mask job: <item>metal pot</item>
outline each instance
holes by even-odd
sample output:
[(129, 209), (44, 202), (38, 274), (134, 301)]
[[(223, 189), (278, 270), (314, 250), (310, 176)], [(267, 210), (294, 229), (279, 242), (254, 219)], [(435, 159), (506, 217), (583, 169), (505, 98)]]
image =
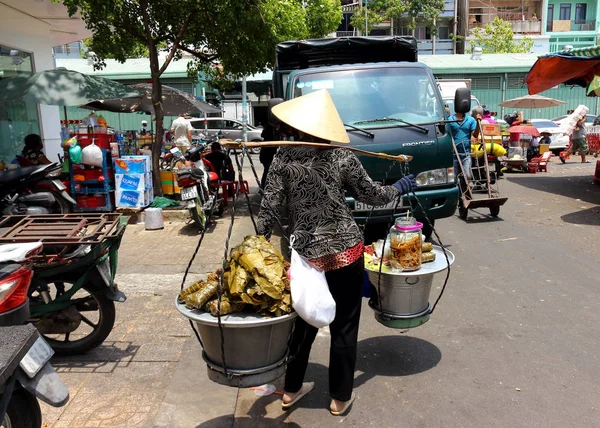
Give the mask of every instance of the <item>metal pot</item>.
[[(393, 273), (382, 272), (379, 280), (379, 271), (367, 269), (370, 282), (380, 294), (380, 306), (377, 311), (384, 313), (405, 317), (410, 316), (420, 317), (428, 307), (431, 288), (435, 273), (445, 270), (449, 266), (441, 248), (435, 245), (433, 250), (437, 257), (433, 262), (423, 263), (419, 270), (409, 272)], [(454, 262), (454, 255), (446, 249), (449, 265)]]
[[(206, 312), (197, 310), (190, 310), (176, 301), (176, 309), (189, 319), (195, 322), (203, 344), (203, 357), (207, 363), (209, 378), (218, 383), (231, 386), (242, 387), (247, 387), (265, 384), (278, 378), (285, 373), (288, 348), (288, 341), (297, 312), (277, 317), (270, 318), (255, 314), (247, 313), (238, 313), (227, 315), (221, 317), (222, 337), (217, 318)], [(221, 347), (223, 338), (223, 355)]]

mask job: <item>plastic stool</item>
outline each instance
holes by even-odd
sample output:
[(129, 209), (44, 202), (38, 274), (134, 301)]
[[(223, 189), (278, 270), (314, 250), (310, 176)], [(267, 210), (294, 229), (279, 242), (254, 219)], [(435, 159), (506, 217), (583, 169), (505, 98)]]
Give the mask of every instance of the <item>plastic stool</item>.
[(231, 181), (221, 181), (220, 186), (221, 184), (222, 190), (222, 197), (226, 205), (228, 202), (229, 191), (230, 191), (234, 194), (235, 194), (237, 187), (237, 182)]
[[(240, 193), (249, 194), (249, 186), (247, 181), (246, 180), (242, 180), (242, 185), (240, 189)], [(237, 193), (237, 188), (239, 185), (240, 181), (235, 182), (234, 188)]]

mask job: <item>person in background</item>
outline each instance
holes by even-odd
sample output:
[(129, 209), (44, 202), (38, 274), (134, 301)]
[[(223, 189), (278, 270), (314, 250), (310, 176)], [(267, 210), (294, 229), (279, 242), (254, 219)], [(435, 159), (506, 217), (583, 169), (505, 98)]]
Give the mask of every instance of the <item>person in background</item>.
[(482, 118), (481, 122), (484, 123), (493, 124), (497, 124), (497, 121), (492, 117), (491, 113), (488, 108), (484, 105), (482, 106), (483, 112)]
[(463, 172), (468, 179), (472, 179), (472, 175), (471, 168), (472, 164), (471, 153), (471, 138), (473, 135), (476, 139), (479, 135), (479, 130), (476, 119), (472, 116), (461, 113), (456, 113), (448, 119), (455, 122), (449, 122), (450, 132), (457, 149), (462, 167), (462, 171), (456, 153), (454, 153), (454, 169), (456, 178)]
[[(341, 147), (332, 149), (312, 147), (281, 147), (275, 155), (268, 175), (257, 223), (257, 232), (270, 240), (276, 217), (280, 216), (281, 209), (287, 202), (290, 234), (296, 251), (318, 269), (323, 271), (332, 296), (336, 303), (335, 318), (330, 325), (329, 392), (331, 399), (329, 409), (332, 415), (341, 416), (347, 412), (355, 399), (353, 387), (357, 354), (357, 344), (364, 277), (363, 236), (345, 200), (346, 191), (358, 201), (377, 206), (388, 203), (416, 188), (414, 175), (405, 176), (393, 184), (385, 186), (372, 181), (359, 160), (351, 151)], [(350, 141), (338, 112), (327, 90), (320, 90), (282, 103), (272, 108), (271, 113), (287, 127), (294, 141), (319, 143), (327, 146), (331, 142), (346, 144)], [(319, 330), (297, 317), (289, 345), (290, 355), (285, 378), (282, 407), (285, 411), (314, 389), (314, 382), (303, 382), (309, 360), (312, 345)]]
[(235, 173), (232, 162), (231, 158), (227, 154), (222, 151), (222, 148), (219, 142), (213, 142), (211, 145), (211, 151), (203, 157), (210, 162), (214, 167), (217, 174), (221, 180), (231, 181), (235, 180)]
[[(265, 187), (268, 174), (270, 166), (277, 151), (278, 147), (265, 147), (261, 149), (259, 156), (259, 160), (263, 166), (263, 172), (261, 180), (261, 188), (264, 189)], [(272, 126), (269, 122), (261, 133), (261, 138), (266, 142), (272, 141), (276, 141), (279, 134), (279, 125)]]
[(561, 163), (566, 163), (566, 157), (578, 152), (581, 157), (581, 163), (590, 163), (590, 161), (586, 160), (586, 156), (589, 150), (586, 136), (587, 132), (585, 125), (586, 121), (585, 115), (583, 118), (578, 121), (572, 135), (571, 141), (572, 141), (571, 147), (568, 150), (564, 156), (560, 156)]
[(21, 154), (17, 156), (17, 161), (21, 166), (44, 165), (52, 163), (45, 155), (43, 152), (43, 143), (39, 134), (30, 134), (25, 137), (24, 141), (25, 145)]
[(173, 120), (171, 124), (170, 131), (173, 136), (174, 140), (174, 144), (180, 149), (182, 153), (185, 153), (189, 148), (191, 146), (192, 136), (191, 132), (193, 128), (189, 120), (183, 115), (180, 115), (177, 119)]
[(539, 144), (546, 144), (550, 145), (552, 141), (551, 138), (551, 136), (552, 134), (548, 132), (542, 132), (541, 135), (542, 138), (539, 140)]
[(147, 128), (148, 124), (146, 120), (142, 120), (141, 123), (141, 127), (139, 131), (139, 134), (142, 135), (147, 135), (148, 133), (148, 132)]

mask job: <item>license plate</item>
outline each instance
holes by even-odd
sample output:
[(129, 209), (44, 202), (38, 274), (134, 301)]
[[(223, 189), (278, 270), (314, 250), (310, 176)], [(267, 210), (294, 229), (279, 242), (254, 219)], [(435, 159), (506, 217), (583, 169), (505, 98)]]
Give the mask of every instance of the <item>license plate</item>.
[(196, 187), (195, 186), (193, 187), (185, 188), (181, 190), (181, 199), (185, 201), (186, 200), (188, 200), (193, 199), (198, 197), (198, 192)]
[(20, 366), (30, 378), (33, 378), (39, 371), (50, 359), (54, 353), (52, 349), (42, 337), (38, 337), (38, 338), (26, 355), (20, 362)]
[(63, 191), (67, 188), (66, 187), (60, 180), (52, 180), (53, 184), (56, 186), (59, 191)]
[[(384, 205), (379, 206), (375, 206), (374, 209), (376, 211), (388, 210), (392, 210), (395, 208), (399, 210), (403, 208), (404, 197), (401, 197), (400, 201), (395, 200), (391, 202)], [(369, 211), (374, 208), (372, 205), (366, 204), (355, 200), (355, 206), (354, 211)]]

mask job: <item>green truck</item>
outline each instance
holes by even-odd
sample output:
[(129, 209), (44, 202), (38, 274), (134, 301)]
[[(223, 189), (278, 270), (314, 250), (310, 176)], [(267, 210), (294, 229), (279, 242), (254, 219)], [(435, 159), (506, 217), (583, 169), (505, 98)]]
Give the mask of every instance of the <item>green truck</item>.
[[(440, 90), (430, 68), (418, 61), (417, 41), (411, 37), (386, 36), (382, 37), (348, 37), (282, 42), (276, 48), (276, 63), (273, 74), (273, 88), (274, 98), (292, 99), (320, 89), (327, 89), (332, 97), (351, 139), (350, 145), (368, 151), (410, 155), (415, 158), (409, 164), (410, 173), (415, 174), (419, 185), (416, 195), (431, 221), (454, 215), (458, 199), (458, 189), (455, 183), (452, 156), (452, 140), (447, 127), (447, 115), (444, 109)], [(387, 175), (391, 161), (370, 157), (360, 157), (361, 162), (374, 180), (391, 184), (403, 175), (398, 165)], [(348, 197), (347, 201), (358, 223), (366, 221), (371, 207)], [(388, 224), (393, 210), (391, 206), (375, 207), (369, 223)], [(403, 198), (402, 209), (397, 209), (396, 216), (411, 207), (417, 219), (424, 220), (424, 214), (412, 196)], [(425, 235), (431, 235), (431, 230), (426, 228)]]

